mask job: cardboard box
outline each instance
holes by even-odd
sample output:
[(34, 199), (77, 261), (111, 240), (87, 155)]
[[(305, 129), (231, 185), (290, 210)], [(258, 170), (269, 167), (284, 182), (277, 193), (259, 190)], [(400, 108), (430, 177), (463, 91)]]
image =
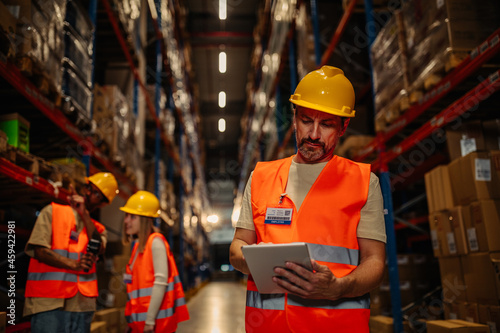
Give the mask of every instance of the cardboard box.
[(106, 322), (102, 321), (95, 321), (91, 323), (90, 333), (107, 333), (106, 324)]
[(431, 239), (433, 251), (434, 256), (438, 258), (443, 256), (447, 253), (449, 253), (447, 249), (447, 244), (445, 235), (444, 231), (444, 227), (448, 218), (447, 212), (441, 212), (437, 211), (439, 212), (434, 212), (429, 215), (429, 223)]
[(496, 163), (500, 158), (500, 152), (495, 151), (489, 152), (474, 152), (453, 161), (448, 165), (454, 196), (457, 200), (457, 204), (466, 205), (474, 201), (492, 199), (500, 199), (500, 182), (499, 178), (500, 168), (500, 163)]
[(489, 327), (485, 325), (473, 323), (461, 320), (433, 320), (427, 322), (427, 333), (490, 333)]
[(428, 211), (431, 213), (436, 211), (435, 205), (434, 203), (435, 201), (433, 191), (433, 187), (432, 189), (433, 184), (431, 180), (431, 176), (432, 170), (424, 174), (426, 192), (426, 196), (428, 207)]
[(0, 115), (0, 130), (6, 133), (7, 137), (7, 143), (25, 152), (29, 152), (29, 137), (30, 123), (23, 117), (17, 113), (10, 113), (12, 114)]
[(457, 257), (443, 257), (439, 258), (439, 263), (441, 278), (441, 283), (443, 290), (443, 299), (445, 302), (452, 303), (459, 301), (467, 301), (466, 286), (464, 278), (464, 274), (460, 257), (456, 256)]
[(482, 121), (483, 134), (485, 142), (485, 150), (500, 150), (500, 119), (492, 119), (494, 120)]
[(119, 332), (120, 326), (120, 310), (117, 308), (109, 308), (111, 309), (106, 309), (100, 310), (95, 312), (94, 319), (92, 320), (97, 321), (102, 321), (106, 323), (106, 331), (110, 333)]
[[(371, 316), (369, 322), (369, 328), (370, 333), (392, 333), (394, 332), (393, 323), (394, 322), (392, 317), (385, 316), (381, 315), (376, 315), (378, 316)], [(404, 332), (408, 332), (409, 330), (409, 326), (407, 321), (403, 321)]]
[(499, 300), (500, 298), (500, 252), (493, 252), (491, 253), (490, 254), (490, 258), (495, 274), (495, 279), (497, 290), (498, 295), (497, 296)]
[(474, 252), (500, 251), (500, 200), (484, 200), (480, 201), (474, 202), (471, 205), (467, 206), (469, 212), (464, 215), (464, 224), (466, 231), (469, 251)]
[(474, 333), (490, 333), (489, 327), (486, 325), (476, 323), (458, 319), (459, 320), (451, 320), (451, 322), (461, 325), (463, 325), (468, 328), (467, 332)]
[(483, 129), (481, 121), (473, 121), (464, 123), (459, 127), (455, 129), (450, 128), (446, 130), (447, 146), (450, 160), (454, 160), (458, 158), (466, 155), (471, 152), (486, 149), (485, 140), (483, 134)]
[[(470, 210), (468, 206), (456, 206), (448, 211), (449, 214), (448, 218), (451, 229), (453, 233), (453, 239), (448, 237), (448, 248), (450, 249), (454, 248), (456, 254), (460, 255), (464, 255), (468, 253), (468, 246), (466, 230), (465, 225), (465, 221), (470, 213)], [(453, 244), (449, 244), (452, 239), (455, 243)]]
[(498, 332), (498, 329), (500, 329), (500, 306), (495, 306), (478, 304), (479, 318), (479, 323), (484, 324), (489, 326), (491, 332)]
[(459, 316), (458, 305), (458, 304), (454, 302), (451, 302), (443, 301), (444, 319), (459, 319), (458, 314)]
[(476, 253), (461, 257), (465, 283), (466, 287), (467, 301), (482, 304), (499, 305), (499, 301), (497, 288), (496, 275), (490, 257), (489, 253)]
[(466, 303), (465, 305), (464, 314), (464, 318), (459, 318), (470, 322), (478, 323), (479, 321), (479, 311), (478, 304), (476, 303)]

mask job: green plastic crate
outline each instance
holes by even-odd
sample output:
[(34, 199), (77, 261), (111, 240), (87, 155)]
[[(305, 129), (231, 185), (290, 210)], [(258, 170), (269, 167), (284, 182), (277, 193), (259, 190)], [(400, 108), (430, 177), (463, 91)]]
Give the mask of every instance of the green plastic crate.
[(17, 113), (10, 113), (12, 114), (0, 115), (0, 129), (6, 133), (7, 137), (7, 143), (21, 150), (29, 153), (29, 135), (30, 123), (25, 119)]

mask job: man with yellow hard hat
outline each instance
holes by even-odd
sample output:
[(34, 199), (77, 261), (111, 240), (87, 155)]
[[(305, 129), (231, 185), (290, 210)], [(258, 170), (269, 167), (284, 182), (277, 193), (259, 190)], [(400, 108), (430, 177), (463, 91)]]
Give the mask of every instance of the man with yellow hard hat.
[(95, 268), (95, 263), (98, 254), (103, 253), (106, 243), (106, 231), (104, 226), (90, 217), (91, 212), (112, 202), (118, 191), (118, 185), (114, 176), (107, 172), (101, 172), (88, 177), (82, 196), (72, 193), (68, 199), (70, 205), (62, 205), (53, 202), (42, 209), (36, 221), (25, 249), (26, 254), (31, 257), (28, 272), (25, 294), (24, 316), (32, 315), (31, 327), (32, 333), (43, 332), (89, 332), (91, 323), (96, 307), (96, 299), (98, 295), (97, 278)]
[(307, 242), (312, 260), (312, 272), (293, 262), (286, 263), (286, 267), (275, 267), (273, 281), (286, 292), (280, 294), (260, 294), (250, 274), (247, 287), (246, 332), (325, 332), (368, 332), (369, 310), (369, 292), (381, 282), (385, 260), (385, 246), (386, 238), (383, 214), (383, 201), (378, 179), (370, 170), (370, 165), (359, 163), (334, 155), (334, 150), (340, 138), (345, 132), (351, 118), (355, 116), (354, 106), (355, 96), (352, 85), (339, 68), (325, 66), (304, 76), (290, 99), (294, 107), (294, 126), (298, 151), (296, 155), (281, 160), (257, 163), (245, 189), (242, 206), (234, 237), (230, 249), (230, 261), (236, 269), (246, 274), (250, 273), (241, 250), (245, 244)]

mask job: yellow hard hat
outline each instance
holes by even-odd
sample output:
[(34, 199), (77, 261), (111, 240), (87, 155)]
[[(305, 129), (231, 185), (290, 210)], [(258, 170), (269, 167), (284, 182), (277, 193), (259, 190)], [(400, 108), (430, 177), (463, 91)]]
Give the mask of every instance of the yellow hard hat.
[(298, 84), (294, 93), (289, 99), (293, 104), (339, 116), (346, 117), (355, 117), (355, 112), (354, 108), (355, 96), (353, 87), (349, 80), (344, 76), (344, 72), (338, 68), (330, 66), (323, 66), (321, 69), (308, 73)]
[(149, 217), (153, 217), (154, 218), (160, 216), (160, 205), (159, 201), (155, 195), (147, 191), (138, 191), (130, 197), (124, 206), (119, 209), (127, 213)]
[(99, 172), (85, 179), (90, 182), (96, 186), (103, 194), (108, 200), (110, 204), (115, 196), (119, 193), (118, 186), (117, 182), (113, 174), (106, 172)]

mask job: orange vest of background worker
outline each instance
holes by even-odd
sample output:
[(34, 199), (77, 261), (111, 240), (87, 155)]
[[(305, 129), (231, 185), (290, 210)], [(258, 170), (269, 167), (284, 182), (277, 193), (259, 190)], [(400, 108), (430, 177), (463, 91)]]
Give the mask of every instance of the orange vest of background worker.
[[(178, 323), (190, 319), (185, 301), (183, 289), (179, 276), (174, 257), (167, 242), (162, 234), (157, 232), (153, 224), (153, 218), (159, 217), (159, 201), (152, 193), (145, 191), (139, 191), (130, 197), (125, 206), (119, 209), (127, 213), (124, 222), (124, 235), (137, 239), (132, 251), (131, 257), (126, 269), (124, 280), (127, 286), (128, 300), (125, 311), (125, 315), (129, 326), (133, 332), (162, 332), (167, 333), (176, 331)], [(164, 259), (159, 260), (163, 255)]]
[[(359, 260), (359, 249), (356, 231), (360, 216), (360, 212), (367, 199), (370, 174), (370, 166), (335, 156), (328, 163), (304, 200), (298, 213), (294, 204), (285, 194), (288, 172), (293, 157), (271, 162), (258, 163), (253, 173), (252, 186), (252, 207), (257, 243), (264, 242), (280, 243), (301, 242), (308, 243), (312, 259), (323, 265), (327, 265), (336, 277), (343, 277), (355, 269)], [(354, 298), (347, 298), (334, 301), (323, 299), (306, 299), (290, 294), (260, 294), (250, 275), (247, 288), (246, 327), (247, 332), (322, 332), (326, 331), (339, 332), (368, 332), (369, 310), (369, 295)], [(289, 225), (266, 223), (266, 209), (274, 207), (292, 209), (292, 218)]]
[[(68, 298), (73, 297), (79, 290), (82, 295), (89, 297), (98, 297), (98, 287), (95, 269), (95, 265), (87, 272), (79, 271), (79, 272), (47, 265), (31, 257), (28, 271), (28, 275), (25, 294), (26, 297), (35, 297)], [(85, 227), (78, 235), (72, 235), (72, 231), (76, 230), (76, 220), (71, 206), (52, 203), (52, 250), (64, 256), (75, 260), (79, 259), (81, 254), (86, 252), (87, 245), (89, 240)], [(92, 221), (99, 233), (101, 233), (106, 229), (103, 225), (92, 219)]]

